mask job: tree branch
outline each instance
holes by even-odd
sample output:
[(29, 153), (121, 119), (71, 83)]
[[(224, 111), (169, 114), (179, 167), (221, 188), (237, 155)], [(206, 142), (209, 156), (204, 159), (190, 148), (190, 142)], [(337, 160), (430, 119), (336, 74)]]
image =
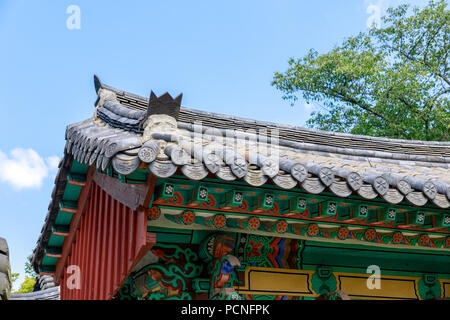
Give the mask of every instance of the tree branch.
[[(418, 62), (425, 66), (431, 71), (441, 78), (448, 84), (450, 85), (450, 80), (443, 74), (439, 71), (434, 68), (428, 63), (420, 59), (416, 59), (412, 57), (406, 53), (402, 50), (401, 49), (397, 49), (401, 55), (402, 55), (411, 61), (416, 62)], [(395, 48), (391, 46), (389, 46), (391, 49), (395, 50)]]

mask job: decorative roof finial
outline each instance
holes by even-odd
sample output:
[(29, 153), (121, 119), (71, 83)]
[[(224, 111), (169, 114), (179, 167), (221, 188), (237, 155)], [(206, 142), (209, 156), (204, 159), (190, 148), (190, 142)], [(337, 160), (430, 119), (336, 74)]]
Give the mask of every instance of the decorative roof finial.
[(153, 91), (151, 91), (147, 112), (147, 118), (152, 115), (159, 114), (163, 114), (168, 115), (178, 120), (182, 97), (182, 94), (179, 94), (176, 98), (172, 98), (172, 96), (167, 92), (158, 97), (157, 97)]
[(94, 74), (94, 84), (96, 92), (98, 93), (98, 92), (103, 86), (98, 76)]

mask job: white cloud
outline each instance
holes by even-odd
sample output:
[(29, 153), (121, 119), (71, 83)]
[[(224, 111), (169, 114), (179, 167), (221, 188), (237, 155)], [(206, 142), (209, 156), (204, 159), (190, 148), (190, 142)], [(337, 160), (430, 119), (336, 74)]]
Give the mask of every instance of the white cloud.
[(309, 111), (313, 108), (313, 104), (312, 104), (306, 102), (303, 104), (304, 110), (305, 108), (308, 112)]
[(56, 170), (58, 167), (60, 160), (60, 158), (56, 156), (51, 156), (46, 159), (46, 160), (48, 164), (48, 168), (51, 170)]
[(40, 188), (44, 179), (49, 175), (49, 172), (55, 170), (58, 165), (59, 158), (55, 156), (48, 157), (45, 161), (37, 152), (30, 148), (29, 149), (18, 148), (11, 150), (10, 155), (8, 155), (0, 150), (0, 181), (7, 183), (13, 186), (14, 189), (18, 190), (28, 188)]

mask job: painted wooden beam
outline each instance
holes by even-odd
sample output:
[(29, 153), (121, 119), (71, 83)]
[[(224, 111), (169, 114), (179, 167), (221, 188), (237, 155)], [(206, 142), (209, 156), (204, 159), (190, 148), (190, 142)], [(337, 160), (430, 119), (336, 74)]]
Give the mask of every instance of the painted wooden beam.
[(59, 282), (68, 256), (69, 256), (72, 244), (75, 238), (75, 233), (78, 228), (81, 218), (83, 212), (88, 199), (90, 188), (92, 183), (93, 175), (96, 169), (92, 166), (90, 166), (87, 173), (86, 178), (86, 184), (83, 188), (80, 195), (78, 202), (77, 214), (75, 214), (71, 222), (69, 234), (65, 240), (63, 245), (62, 254), (61, 258), (59, 258), (56, 265), (55, 278), (55, 284), (59, 285)]

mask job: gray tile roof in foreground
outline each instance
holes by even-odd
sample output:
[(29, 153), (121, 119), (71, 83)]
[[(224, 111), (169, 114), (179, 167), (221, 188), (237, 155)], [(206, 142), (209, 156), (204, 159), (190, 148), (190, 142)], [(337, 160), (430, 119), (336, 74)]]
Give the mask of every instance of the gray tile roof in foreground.
[(42, 290), (29, 293), (17, 294), (11, 294), (10, 296), (10, 300), (60, 300), (60, 290), (59, 285), (58, 287), (54, 287)]
[(60, 300), (60, 286), (55, 286), (54, 281), (52, 276), (46, 275), (37, 275), (36, 278), (35, 285), (33, 291), (29, 293), (15, 294), (10, 294), (10, 300)]

